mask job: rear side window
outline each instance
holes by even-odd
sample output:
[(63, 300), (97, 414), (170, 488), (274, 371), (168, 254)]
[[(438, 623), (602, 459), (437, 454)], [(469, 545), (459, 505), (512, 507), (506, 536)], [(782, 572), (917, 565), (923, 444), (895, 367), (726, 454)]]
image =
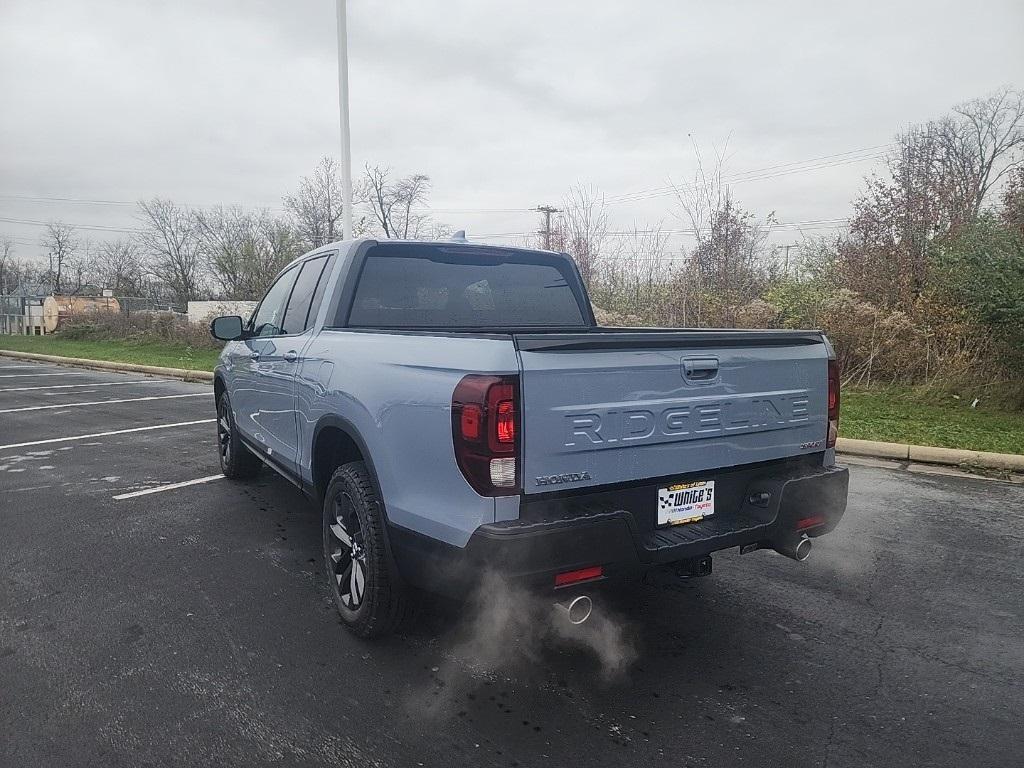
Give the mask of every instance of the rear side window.
[(581, 309), (575, 275), (563, 259), (536, 252), (480, 248), (458, 248), (438, 246), (380, 245), (368, 252), (356, 289), (348, 323), (351, 327), (421, 328), (585, 327), (587, 322)]
[(283, 334), (295, 334), (302, 333), (308, 326), (312, 303), (319, 284), (327, 259), (327, 255), (304, 261), (293, 289), (284, 315), (283, 328)]
[(306, 328), (313, 324), (319, 311), (327, 287), (330, 281), (335, 261), (335, 255), (333, 252), (326, 261), (315, 291), (306, 322)]

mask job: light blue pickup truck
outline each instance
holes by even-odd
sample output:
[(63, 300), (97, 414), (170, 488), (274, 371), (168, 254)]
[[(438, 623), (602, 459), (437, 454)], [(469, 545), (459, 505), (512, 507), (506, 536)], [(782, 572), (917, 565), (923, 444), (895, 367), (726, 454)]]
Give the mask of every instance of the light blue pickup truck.
[(832, 347), (820, 331), (599, 328), (575, 263), (565, 254), (466, 243), (357, 240), (329, 244), (297, 259), (279, 274), (250, 319), (219, 317), (210, 330), (227, 343), (214, 373), (221, 469), (229, 478), (248, 478), (265, 463), (298, 486), (323, 509), (323, 555), (331, 588), (343, 621), (359, 636), (376, 636), (393, 629), (405, 614), (414, 587), (465, 596), (489, 568), (564, 602), (571, 622), (586, 620), (599, 582), (634, 575), (683, 578), (709, 573), (714, 550), (771, 548), (798, 560), (807, 559), (812, 539), (834, 529), (845, 510), (849, 474), (834, 462), (840, 384)]

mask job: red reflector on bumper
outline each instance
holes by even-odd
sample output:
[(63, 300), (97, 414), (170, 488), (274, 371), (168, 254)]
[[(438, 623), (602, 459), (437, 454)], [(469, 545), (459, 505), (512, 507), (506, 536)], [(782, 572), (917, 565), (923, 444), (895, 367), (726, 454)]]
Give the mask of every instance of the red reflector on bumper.
[(825, 523), (825, 517), (821, 515), (800, 519), (796, 525), (796, 530), (803, 530), (821, 525)]
[(568, 585), (598, 578), (603, 575), (603, 566), (593, 566), (587, 568), (556, 574), (555, 579), (555, 587)]

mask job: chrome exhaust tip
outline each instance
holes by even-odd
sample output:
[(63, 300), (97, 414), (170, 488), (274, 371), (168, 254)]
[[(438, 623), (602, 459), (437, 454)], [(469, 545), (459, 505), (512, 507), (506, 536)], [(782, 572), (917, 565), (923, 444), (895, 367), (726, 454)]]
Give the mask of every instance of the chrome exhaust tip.
[(556, 601), (554, 605), (556, 612), (572, 625), (580, 625), (587, 621), (591, 616), (593, 609), (593, 601), (588, 595), (579, 595), (570, 600), (560, 601)]
[(775, 551), (799, 562), (804, 562), (809, 558), (812, 547), (811, 539), (805, 534), (799, 538), (795, 538), (780, 544), (773, 545)]

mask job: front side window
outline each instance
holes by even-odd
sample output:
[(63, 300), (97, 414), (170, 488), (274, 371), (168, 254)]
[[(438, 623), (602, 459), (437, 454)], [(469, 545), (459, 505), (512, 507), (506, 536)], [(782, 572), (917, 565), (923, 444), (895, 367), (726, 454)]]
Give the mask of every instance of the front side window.
[(291, 268), (280, 276), (267, 292), (254, 315), (252, 323), (252, 331), (254, 336), (274, 336), (282, 334), (283, 317), (286, 301), (290, 293), (298, 272), (297, 268)]
[(310, 313), (312, 302), (325, 265), (327, 261), (327, 255), (304, 261), (288, 302), (282, 327), (285, 334), (300, 334), (308, 327), (308, 317)]

